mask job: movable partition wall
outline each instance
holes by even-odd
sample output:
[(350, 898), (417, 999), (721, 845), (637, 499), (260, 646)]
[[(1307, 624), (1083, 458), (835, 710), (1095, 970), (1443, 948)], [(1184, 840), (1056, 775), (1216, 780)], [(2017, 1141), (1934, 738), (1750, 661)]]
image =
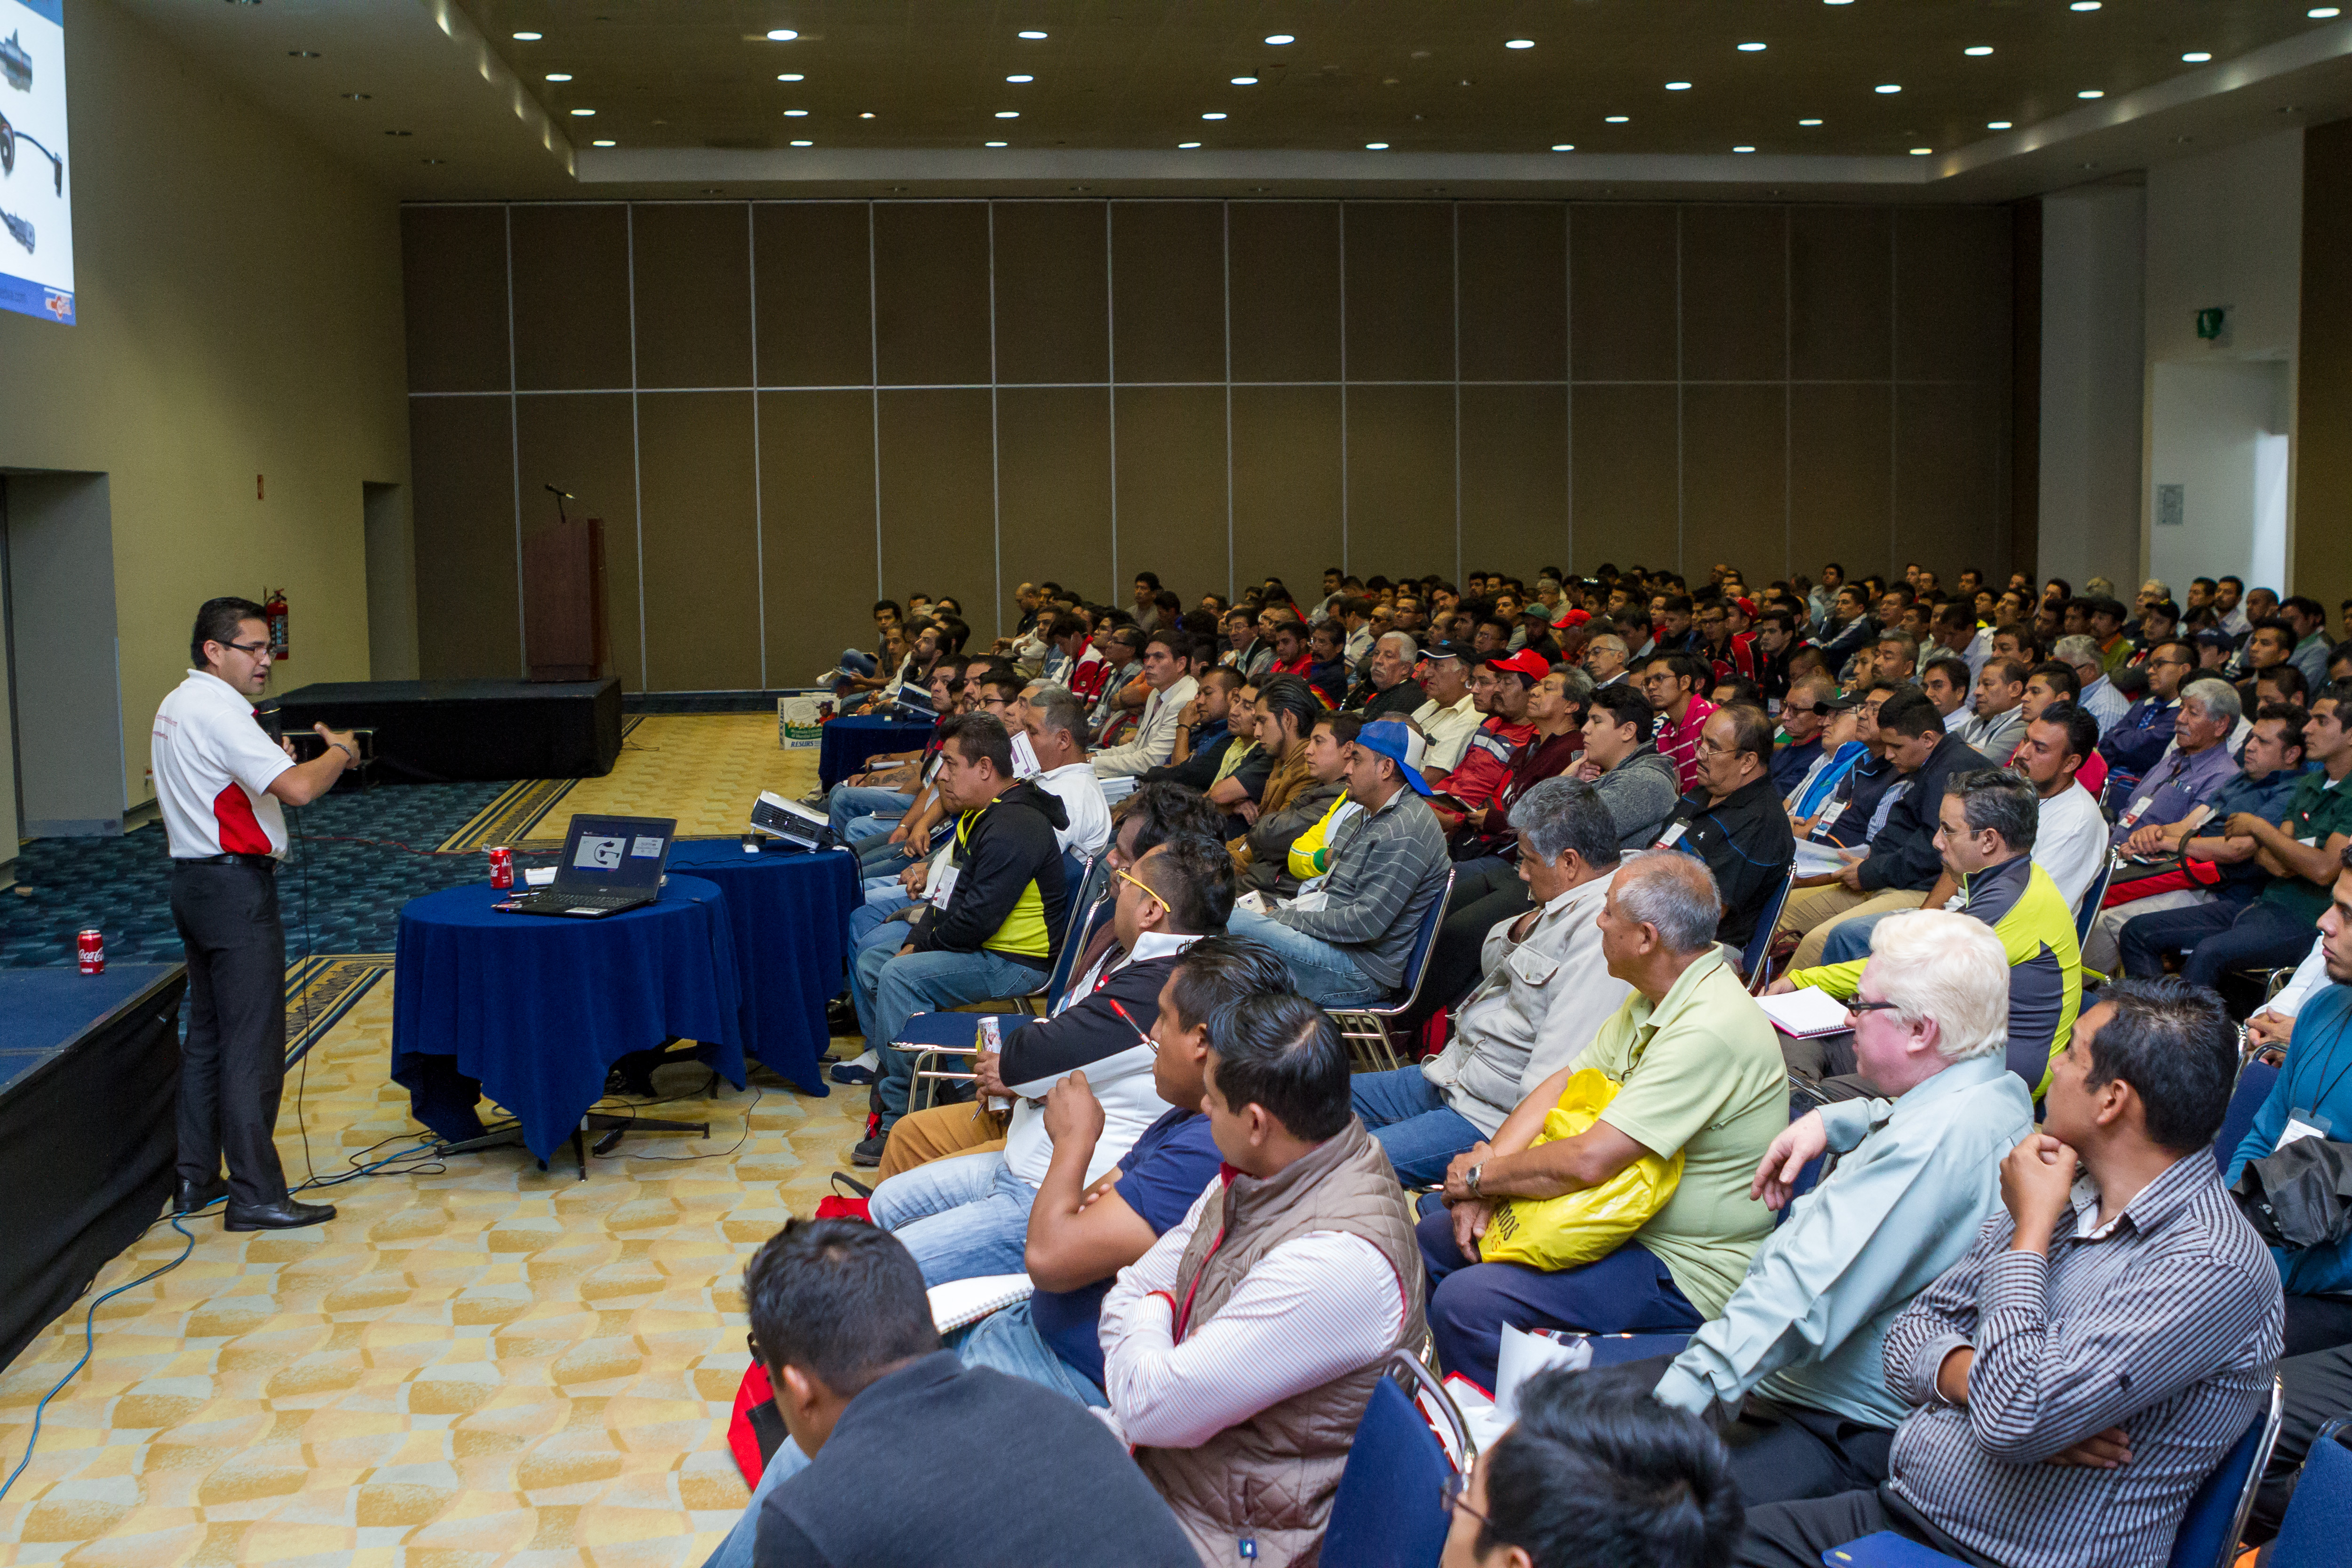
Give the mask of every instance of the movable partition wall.
[(994, 636), (1018, 582), (1045, 576), (1124, 603), (1133, 573), (1154, 569), (1188, 599), (1275, 574), (1303, 595), (1330, 563), (1364, 574), (1642, 563), (1702, 572), (1720, 559), (1767, 576), (1838, 558), (1857, 573), (1904, 562), (2007, 571), (2020, 483), (2011, 431), (2033, 423), (2013, 395), (2012, 286), (2035, 278), (2026, 208), (1430, 201), (1066, 200), (412, 205), (403, 209), (422, 674), (512, 676), (523, 657), (517, 572), (523, 537), (556, 519), (550, 482), (574, 492), (570, 512), (604, 520), (613, 663), (631, 689), (716, 689), (801, 684), (871, 631), (866, 604), (915, 588), (959, 595), (979, 637)]

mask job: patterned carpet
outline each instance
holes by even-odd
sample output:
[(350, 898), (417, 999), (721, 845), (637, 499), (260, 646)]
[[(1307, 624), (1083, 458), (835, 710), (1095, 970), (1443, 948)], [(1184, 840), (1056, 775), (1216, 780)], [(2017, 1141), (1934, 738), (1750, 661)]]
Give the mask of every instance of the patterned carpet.
[[(691, 1568), (733, 1523), (747, 1493), (724, 1447), (723, 1426), (746, 1356), (738, 1289), (741, 1262), (789, 1214), (809, 1212), (861, 1128), (862, 1096), (808, 1100), (763, 1071), (739, 1095), (694, 1067), (658, 1071), (659, 1115), (712, 1123), (712, 1136), (632, 1134), (581, 1182), (563, 1163), (544, 1173), (520, 1149), (495, 1150), (333, 1186), (337, 1222), (285, 1235), (230, 1235), (202, 1220), (187, 1263), (100, 1309), (95, 1357), (48, 1408), (32, 1464), (0, 1504), (0, 1563), (473, 1568), (507, 1563)], [(277, 1140), (290, 1173), (347, 1173), (373, 1146), (414, 1133), (404, 1093), (386, 1079), (393, 987), (383, 983), (399, 901), (483, 873), (479, 855), (417, 856), (355, 837), (437, 847), (509, 793), (499, 786), (391, 786), (323, 801), (305, 813), (317, 956), (289, 977), (296, 1013), (322, 1037), (289, 1090)], [(549, 837), (577, 808), (677, 816), (682, 832), (732, 832), (756, 787), (801, 792), (814, 780), (815, 752), (778, 751), (772, 713), (646, 716), (612, 776), (534, 796), (539, 820), (513, 837)], [(27, 847), (32, 893), (0, 909), (0, 947), (10, 963), (68, 962), (76, 926), (102, 923), (112, 952), (175, 956), (153, 828), (114, 840)], [(0, 1476), (22, 1455), (34, 1405), (82, 1352), (79, 1307), (0, 1374)], [(171, 1259), (184, 1244), (163, 1224), (100, 1275), (100, 1292)], [(61, 929), (66, 960), (41, 945)]]

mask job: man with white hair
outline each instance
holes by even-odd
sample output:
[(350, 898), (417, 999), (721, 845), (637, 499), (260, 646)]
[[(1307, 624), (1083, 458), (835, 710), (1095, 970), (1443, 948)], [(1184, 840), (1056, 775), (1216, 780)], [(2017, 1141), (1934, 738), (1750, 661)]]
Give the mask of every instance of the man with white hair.
[[(1826, 1496), (1885, 1482), (1894, 1432), (1910, 1407), (1885, 1386), (1882, 1350), (1888, 1325), (1907, 1302), (1962, 1257), (1999, 1203), (2000, 1161), (2033, 1129), (2027, 1086), (2004, 1066), (2010, 967), (2000, 940), (1979, 919), (1937, 909), (1892, 914), (1876, 923), (1862, 982), (1851, 1002), (1856, 1062), (1885, 1098), (1837, 1101), (1812, 1110), (1780, 1132), (1752, 1178), (1751, 1194), (1788, 1216), (1756, 1254), (1738, 1289), (1664, 1372), (1654, 1391), (1658, 1401), (1704, 1416), (1711, 1405), (1738, 1415), (1724, 1428), (1742, 1496), (1749, 1504)], [(1792, 1201), (1790, 1189), (1806, 1163), (1833, 1151), (1837, 1163), (1811, 1192)]]
[(2061, 637), (2053, 647), (2052, 658), (2075, 670), (2080, 688), (2074, 700), (2096, 721), (2103, 735), (2129, 710), (2130, 704), (2107, 678), (2097, 642), (2084, 634)]
[[(1633, 989), (1585, 1048), (1524, 1098), (1493, 1137), (1456, 1157), (1444, 1178), (1444, 1208), (1421, 1221), (1418, 1242), (1432, 1289), (1427, 1316), (1441, 1365), (1491, 1389), (1504, 1324), (1593, 1332), (1691, 1331), (1722, 1310), (1770, 1229), (1769, 1215), (1748, 1193), (1755, 1170), (1787, 1122), (1785, 1072), (1773, 1030), (1714, 940), (1722, 903), (1706, 863), (1673, 849), (1638, 854), (1614, 872), (1598, 921), (1607, 970)], [(1550, 1271), (1483, 1257), (1492, 1221), (1507, 1203), (1548, 1199), (1605, 1184), (1647, 1155), (1669, 1161), (1681, 1154), (1684, 1169), (1668, 1201), (1612, 1252), (1589, 1264)], [(1539, 1143), (1536, 1141), (1576, 1072), (1596, 1069), (1619, 1088), (1588, 1131)]]
[(1589, 638), (1583, 653), (1583, 665), (1596, 689), (1626, 681), (1629, 658), (1629, 651), (1624, 638), (1613, 632), (1605, 632)]
[(1420, 658), (1420, 649), (1412, 635), (1391, 630), (1378, 635), (1363, 679), (1344, 706), (1361, 712), (1363, 722), (1370, 723), (1382, 718), (1406, 718), (1424, 704), (1424, 689), (1410, 678)]

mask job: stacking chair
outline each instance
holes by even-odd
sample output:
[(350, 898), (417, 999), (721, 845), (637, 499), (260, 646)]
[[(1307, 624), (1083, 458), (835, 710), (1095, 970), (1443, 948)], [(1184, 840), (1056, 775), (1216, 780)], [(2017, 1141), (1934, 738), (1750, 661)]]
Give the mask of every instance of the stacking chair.
[(1358, 1427), (1334, 1499), (1320, 1561), (1350, 1568), (1436, 1568), (1452, 1522), (1446, 1488), (1455, 1472), (1445, 1449), (1402, 1384), (1412, 1388), (1450, 1426), (1465, 1476), (1475, 1453), (1465, 1422), (1438, 1381), (1408, 1353), (1394, 1352)]
[(2265, 1568), (2334, 1568), (2342, 1563), (2347, 1542), (2352, 1542), (2352, 1453), (2337, 1436), (2352, 1425), (2352, 1418), (2338, 1418), (2322, 1426), (2312, 1443), (2275, 1541), (2264, 1561)]
[(2221, 1128), (2210, 1150), (2218, 1169), (2226, 1173), (2229, 1162), (2252, 1125), (2259, 1110), (2270, 1093), (2282, 1068), (2257, 1059), (2243, 1062)]
[(2075, 915), (2078, 946), (2086, 942), (2093, 925), (2102, 911), (2104, 898), (2112, 879), (2117, 857), (2110, 850), (2078, 904)]
[(1407, 1064), (1389, 1029), (1389, 1022), (1410, 1010), (1415, 1004), (1433, 954), (1435, 938), (1442, 925), (1454, 873), (1449, 865), (1441, 895), (1426, 910), (1409, 955), (1403, 984), (1389, 999), (1378, 1004), (1328, 1009), (1359, 1070), (1394, 1070)]
[(1797, 872), (1793, 861), (1788, 873), (1768, 901), (1740, 957), (1740, 966), (1751, 995), (1760, 994), (1769, 981), (1769, 955), (1777, 931), (1777, 924), (1792, 889)]

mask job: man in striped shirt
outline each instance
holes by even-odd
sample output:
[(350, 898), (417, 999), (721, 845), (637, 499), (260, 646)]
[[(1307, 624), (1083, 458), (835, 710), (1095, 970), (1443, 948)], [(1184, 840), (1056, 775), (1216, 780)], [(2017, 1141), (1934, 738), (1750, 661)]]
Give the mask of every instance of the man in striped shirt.
[(2275, 1268), (2223, 1187), (2208, 1149), (2223, 1119), (2237, 1063), (2236, 1029), (2212, 991), (2167, 980), (2114, 984), (2082, 1021), (2055, 1067), (2043, 1124), (2002, 1163), (2002, 1201), (1968, 1255), (1897, 1316), (1885, 1339), (1886, 1385), (1916, 1407), (1894, 1438), (1889, 1479), (1877, 1489), (1751, 1509), (1740, 1563), (1748, 1568), (1813, 1568), (1826, 1549), (1889, 1531), (1968, 1563), (2013, 1568), (2120, 1568), (2165, 1561), (2191, 1495), (2262, 1410), (2282, 1343), (2283, 1300)]

